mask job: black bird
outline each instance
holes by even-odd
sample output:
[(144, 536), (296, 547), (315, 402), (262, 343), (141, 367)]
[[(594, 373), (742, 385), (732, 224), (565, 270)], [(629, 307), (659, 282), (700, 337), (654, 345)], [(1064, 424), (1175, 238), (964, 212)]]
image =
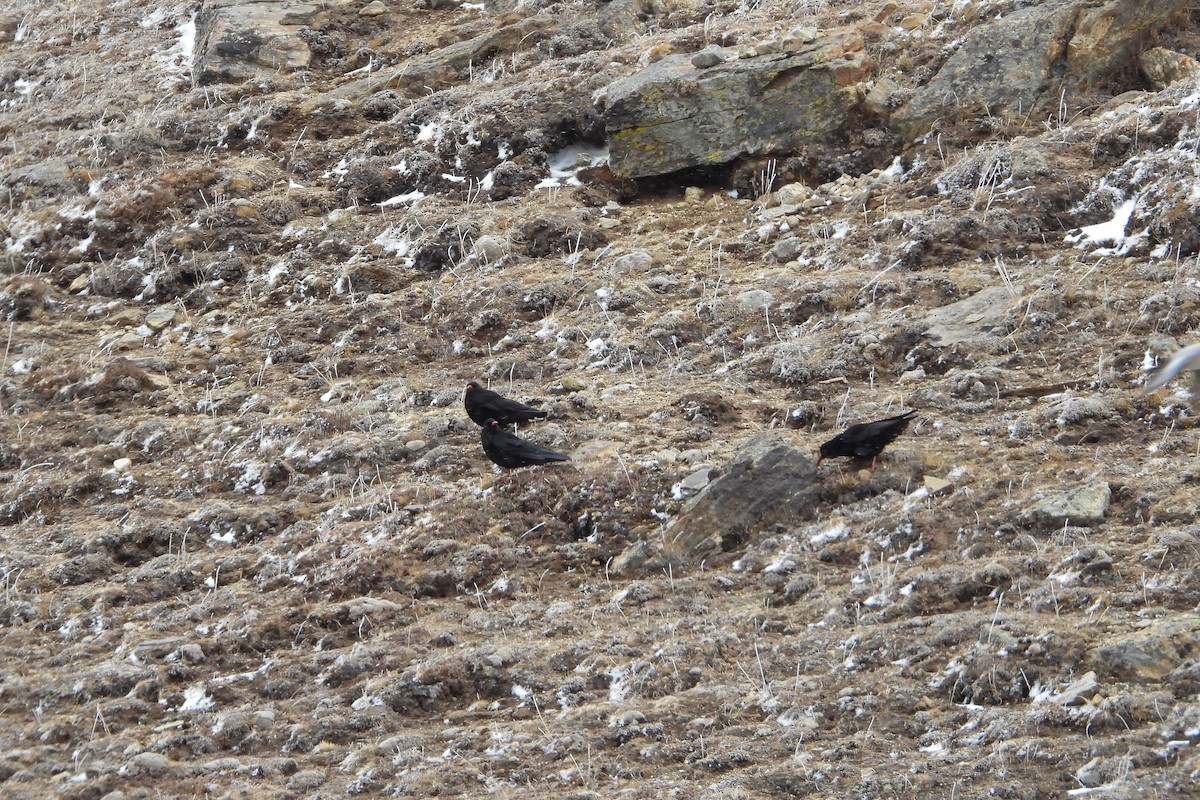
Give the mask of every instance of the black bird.
[(466, 386), (464, 405), (468, 415), (477, 425), (486, 426), (488, 419), (494, 419), (502, 425), (525, 422), (549, 416), (547, 411), (536, 409), (516, 401), (508, 399), (493, 391), (482, 387), (476, 381), (469, 381)]
[(531, 465), (539, 465), (555, 462), (570, 461), (569, 457), (518, 437), (502, 428), (496, 419), (486, 419), (481, 430), (481, 441), (484, 452), (491, 461), (504, 468), (513, 468)]
[(859, 463), (870, 459), (870, 467), (874, 468), (876, 460), (885, 447), (891, 443), (905, 431), (911, 418), (918, 412), (913, 410), (901, 415), (867, 423), (855, 424), (820, 446), (817, 466), (826, 458), (849, 457)]

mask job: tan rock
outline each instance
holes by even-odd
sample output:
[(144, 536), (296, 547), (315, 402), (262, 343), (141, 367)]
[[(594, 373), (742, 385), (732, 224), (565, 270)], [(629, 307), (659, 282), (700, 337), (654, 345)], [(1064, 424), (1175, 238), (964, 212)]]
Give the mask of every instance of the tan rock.
[(1153, 47), (1139, 55), (1139, 65), (1143, 73), (1155, 89), (1161, 90), (1176, 82), (1184, 80), (1194, 80), (1200, 77), (1200, 62), (1188, 55), (1161, 47)]
[(145, 324), (154, 331), (161, 331), (173, 322), (177, 313), (173, 307), (169, 306), (162, 306), (148, 313), (145, 319)]
[(930, 495), (937, 495), (949, 491), (954, 485), (949, 481), (935, 476), (927, 475), (923, 479), (925, 487)]

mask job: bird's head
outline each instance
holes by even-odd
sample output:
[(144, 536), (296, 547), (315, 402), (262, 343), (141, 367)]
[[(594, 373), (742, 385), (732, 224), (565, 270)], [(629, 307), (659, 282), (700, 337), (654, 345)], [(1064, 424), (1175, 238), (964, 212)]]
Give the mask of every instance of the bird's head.
[(490, 428), (497, 429), (501, 427), (499, 422), (494, 419), (490, 418), (485, 421), (484, 426)]
[(466, 391), (469, 392), (474, 389), (480, 388), (479, 384), (475, 381), (469, 381), (466, 385)]

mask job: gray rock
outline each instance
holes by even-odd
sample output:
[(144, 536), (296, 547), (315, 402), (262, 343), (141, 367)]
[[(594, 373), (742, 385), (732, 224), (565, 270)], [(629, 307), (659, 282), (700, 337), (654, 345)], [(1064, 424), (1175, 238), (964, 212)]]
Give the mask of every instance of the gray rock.
[(738, 450), (725, 468), (724, 474), (687, 502), (678, 516), (667, 524), (664, 533), (666, 554), (674, 562), (696, 564), (721, 552), (735, 549), (756, 533), (775, 524), (811, 517), (816, 506), (813, 483), (815, 468), (809, 457), (791, 446), (786, 436), (777, 432), (770, 432), (751, 439)]
[(146, 317), (145, 322), (148, 327), (155, 331), (160, 331), (172, 323), (176, 316), (176, 310), (170, 306), (162, 306), (150, 312)]
[(812, 195), (812, 189), (805, 184), (801, 183), (789, 183), (779, 188), (775, 193), (774, 199), (781, 205), (786, 206), (797, 206)]
[(204, 661), (205, 655), (200, 645), (195, 643), (189, 643), (179, 647), (179, 652), (180, 656), (185, 663), (194, 664), (200, 663)]
[(1099, 689), (1099, 685), (1094, 671), (1090, 671), (1060, 691), (1051, 696), (1050, 700), (1066, 707), (1076, 707), (1084, 705), (1094, 697)]
[(246, 80), (269, 76), (278, 72), (307, 68), (311, 59), (311, 50), (300, 34), (303, 28), (314, 25), (324, 5), (314, 2), (254, 2), (250, 0), (211, 0), (202, 4), (196, 19), (196, 35), (193, 65), (193, 79), (199, 83)]
[(889, 76), (883, 76), (876, 80), (871, 88), (863, 98), (863, 106), (870, 112), (884, 117), (898, 104), (897, 99), (902, 91), (901, 85), (893, 78)]
[(134, 756), (129, 762), (129, 766), (141, 772), (153, 775), (158, 775), (163, 773), (169, 768), (169, 761), (166, 756), (159, 753), (151, 752), (143, 752)]
[(990, 287), (962, 300), (932, 310), (925, 316), (926, 332), (937, 346), (948, 347), (984, 336), (989, 336), (1007, 320), (1021, 302), (1021, 297), (1014, 297), (1005, 287)]
[(702, 465), (677, 484), (677, 494), (687, 498), (694, 496), (708, 486), (715, 470), (711, 465)]
[(1107, 482), (1096, 481), (1083, 484), (1065, 492), (1054, 493), (1045, 497), (1027, 510), (1023, 515), (1023, 520), (1028, 524), (1044, 529), (1055, 529), (1067, 524), (1078, 525), (1090, 525), (1102, 522), (1111, 499), (1111, 491)]
[(143, 641), (134, 646), (133, 652), (137, 658), (143, 660), (163, 658), (187, 642), (184, 637), (168, 637), (166, 638)]
[(654, 543), (643, 539), (635, 542), (614, 557), (608, 567), (608, 571), (614, 575), (627, 578), (639, 575), (646, 575), (650, 572), (659, 572), (664, 564), (662, 557), (662, 548)]
[(1200, 615), (1193, 613), (1181, 613), (1159, 620), (1145, 629), (1122, 636), (1093, 650), (1092, 655), (1101, 671), (1125, 679), (1156, 681), (1177, 667), (1200, 650)]
[(498, 261), (511, 252), (511, 242), (503, 237), (491, 235), (484, 235), (475, 240), (473, 247), (473, 253), (486, 263), (492, 263)]
[(774, 303), (774, 297), (769, 291), (758, 289), (753, 289), (742, 292), (738, 295), (737, 300), (738, 305), (741, 310), (746, 313), (761, 312), (769, 308)]
[(650, 268), (653, 263), (653, 259), (651, 255), (643, 251), (634, 251), (621, 256), (614, 260), (611, 267), (611, 271), (615, 274), (619, 274), (631, 271), (643, 271)]
[(935, 121), (948, 115), (958, 118), (983, 113), (1030, 111), (1047, 88), (1055, 62), (1060, 59), (1077, 14), (1077, 0), (1052, 0), (1018, 10), (994, 21), (972, 29), (932, 80), (918, 90), (912, 100), (893, 116), (893, 122), (908, 136), (920, 135), (930, 128)]
[(717, 45), (711, 45), (692, 56), (691, 62), (697, 69), (706, 69), (717, 65), (725, 61), (724, 49)]
[(803, 252), (808, 243), (802, 238), (793, 236), (781, 240), (773, 246), (769, 252), (770, 257), (777, 261), (786, 263), (795, 259)]
[(556, 23), (552, 17), (540, 15), (519, 20), (513, 23), (409, 60), (381, 84), (376, 79), (372, 85), (369, 78), (356, 83), (378, 90), (389, 88), (399, 90), (410, 96), (422, 95), (466, 79), (471, 68), (488, 62), (493, 58), (522, 49), (531, 35)]
[(1076, 780), (1083, 788), (1096, 788), (1104, 783), (1104, 779), (1103, 774), (1100, 768), (1102, 764), (1102, 759), (1098, 757), (1092, 759), (1086, 764), (1078, 769), (1074, 774)]
[(909, 137), (924, 133), (939, 120), (963, 119), (984, 114), (1017, 119), (1057, 111), (1065, 90), (1102, 84), (1124, 69), (1136, 66), (1135, 58), (1149, 31), (1160, 27), (1189, 4), (1184, 0), (1147, 3), (1142, 0), (1109, 0), (1097, 3), (1080, 0), (1050, 0), (1018, 10), (972, 29), (930, 82), (916, 91), (912, 99), (891, 118), (894, 124)]
[(857, 100), (853, 86), (866, 75), (866, 58), (850, 35), (834, 35), (790, 53), (777, 53), (725, 62), (701, 71), (695, 67), (689, 55), (669, 55), (631, 76), (616, 81), (605, 89), (603, 114), (610, 146), (610, 164), (618, 171), (632, 177), (665, 174), (689, 167), (727, 162), (739, 156), (791, 151), (817, 139), (824, 140), (846, 123)]

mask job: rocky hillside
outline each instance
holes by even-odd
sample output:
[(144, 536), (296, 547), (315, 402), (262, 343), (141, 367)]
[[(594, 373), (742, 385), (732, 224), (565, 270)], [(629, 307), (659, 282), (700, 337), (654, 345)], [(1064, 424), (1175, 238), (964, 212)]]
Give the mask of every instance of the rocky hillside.
[[(1186, 796), (1200, 779), (1200, 467), (1188, 375), (1145, 393), (1146, 372), (1194, 338), (1200, 294), (1200, 12), (1183, 0), (679, 2), (205, 1), (193, 10), (155, 0), (53, 4), (17, 0), (0, 9), (0, 225), (4, 353), (0, 368), (0, 794), (7, 798), (298, 797), (1131, 797)], [(470, 378), (549, 411), (519, 434), (572, 456), (571, 463), (502, 473), (485, 459), (461, 398)], [(919, 414), (875, 466), (815, 458), (818, 446), (848, 425), (910, 410)]]

